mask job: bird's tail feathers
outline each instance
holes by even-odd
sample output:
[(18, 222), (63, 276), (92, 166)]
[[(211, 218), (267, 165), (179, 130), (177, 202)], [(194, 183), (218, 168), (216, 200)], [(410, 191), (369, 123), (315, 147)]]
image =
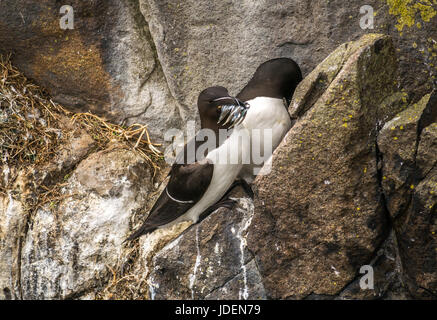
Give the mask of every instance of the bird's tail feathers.
[(143, 235), (150, 233), (157, 229), (157, 228), (158, 227), (145, 224), (145, 225), (142, 226), (136, 231), (127, 238), (124, 242), (126, 242), (134, 240), (138, 238)]

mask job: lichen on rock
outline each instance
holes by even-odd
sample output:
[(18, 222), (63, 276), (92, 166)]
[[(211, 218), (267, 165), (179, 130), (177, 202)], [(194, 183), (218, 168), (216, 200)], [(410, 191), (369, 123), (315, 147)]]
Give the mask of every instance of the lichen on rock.
[(416, 15), (419, 14), (424, 22), (428, 22), (437, 14), (437, 10), (433, 6), (437, 5), (437, 2), (432, 0), (417, 1), (415, 0), (386, 0), (390, 8), (390, 14), (396, 15), (398, 19), (398, 23), (395, 27), (401, 32), (405, 26), (412, 27), (415, 23)]
[[(164, 0), (97, 0), (89, 2), (71, 0), (75, 13), (75, 29), (59, 29), (60, 2), (0, 0), (0, 51), (11, 58), (20, 71), (3, 58), (0, 62), (0, 284), (0, 299), (403, 299), (436, 297), (436, 135), (437, 15), (436, 0), (369, 0), (366, 4), (374, 8), (373, 30), (360, 28), (362, 1), (275, 1), (175, 2)], [(294, 124), (270, 160), (272, 172), (255, 180), (253, 201), (237, 188), (231, 195), (238, 203), (233, 209), (221, 208), (197, 224), (184, 223), (155, 231), (131, 243), (122, 241), (141, 224), (166, 184), (166, 171), (159, 148), (167, 128), (183, 129), (187, 120), (198, 119), (196, 99), (199, 92), (209, 85), (225, 85), (231, 94), (237, 94), (259, 64), (274, 57), (291, 57), (299, 63), (305, 77), (295, 92), (289, 111)], [(375, 290), (361, 290), (359, 269), (365, 264), (375, 268)]]

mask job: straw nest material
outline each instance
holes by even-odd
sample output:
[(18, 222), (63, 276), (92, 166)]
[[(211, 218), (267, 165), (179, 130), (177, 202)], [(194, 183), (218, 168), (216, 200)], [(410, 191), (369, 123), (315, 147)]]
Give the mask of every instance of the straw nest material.
[(163, 158), (161, 152), (157, 149), (158, 145), (151, 142), (146, 126), (141, 124), (133, 124), (127, 127), (107, 122), (102, 118), (90, 113), (82, 113), (74, 114), (68, 111), (58, 104), (53, 102), (47, 92), (30, 81), (18, 70), (11, 64), (10, 56), (0, 56), (0, 162), (2, 166), (24, 167), (46, 163), (55, 155), (57, 148), (68, 137), (70, 130), (65, 127), (65, 118), (70, 118), (74, 126), (79, 126), (85, 129), (97, 143), (99, 149), (104, 149), (109, 143), (115, 141), (139, 153), (156, 172), (159, 168)]

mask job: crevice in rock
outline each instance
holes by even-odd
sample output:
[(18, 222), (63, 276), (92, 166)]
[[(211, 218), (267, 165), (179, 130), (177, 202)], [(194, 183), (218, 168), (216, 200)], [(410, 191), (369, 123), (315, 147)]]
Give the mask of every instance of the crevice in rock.
[[(381, 129), (381, 127), (377, 122), (374, 137), (375, 158), (376, 164), (376, 177), (377, 183), (376, 187), (379, 195), (379, 201), (381, 208), (381, 212), (385, 220), (384, 225), (382, 229), (378, 244), (373, 252), (372, 256), (367, 264), (370, 265), (374, 265), (381, 255), (380, 250), (384, 247), (390, 236), (391, 233), (395, 239), (396, 235), (393, 226), (394, 226), (394, 222), (390, 214), (388, 207), (386, 198), (382, 184), (383, 176), (383, 155), (378, 146), (377, 139), (379, 133)], [(341, 288), (335, 296), (338, 297), (343, 293), (355, 282), (359, 280), (361, 274), (357, 271), (356, 275), (345, 285)], [(315, 293), (311, 293), (303, 299), (309, 299)], [(396, 249), (396, 254), (399, 258), (398, 252), (397, 243), (395, 243)], [(387, 287), (385, 291), (388, 291)]]
[(157, 69), (157, 64), (155, 59), (155, 63), (153, 64), (152, 71), (142, 80), (140, 85), (138, 89), (138, 92), (141, 92), (154, 73), (155, 73)]
[[(139, 117), (145, 114), (150, 106), (152, 105), (153, 99), (152, 95), (149, 91), (149, 100), (148, 104), (144, 107), (143, 111), (142, 111), (137, 114), (131, 115), (123, 118), (121, 122), (121, 125), (124, 125), (128, 119)], [(147, 81), (143, 83), (142, 86), (148, 81), (146, 80)]]
[(418, 286), (418, 288), (424, 291), (430, 295), (435, 299), (437, 298), (437, 292), (435, 292), (427, 288), (420, 286)]
[(140, 0), (129, 0), (130, 11), (135, 21), (137, 29), (139, 32), (150, 46), (152, 50), (154, 58), (154, 63), (151, 71), (147, 74), (145, 78), (141, 84), (141, 89), (145, 84), (149, 80), (151, 76), (155, 71), (159, 62), (155, 45), (154, 44), (150, 33), (148, 24), (143, 15), (140, 9)]
[(312, 292), (306, 296), (301, 299), (304, 300), (334, 300), (337, 298), (339, 298), (335, 295), (330, 295), (320, 294), (316, 294), (313, 292)]
[[(243, 271), (241, 271), (237, 273), (226, 278), (222, 284), (211, 289), (209, 293), (205, 295), (205, 297), (212, 294), (226, 286), (229, 283), (238, 277), (243, 275)], [(249, 265), (252, 261), (256, 260), (252, 255), (252, 258), (246, 262), (244, 266), (245, 266)]]
[(433, 123), (437, 121), (437, 90), (434, 90), (431, 94), (427, 104), (424, 109), (417, 124), (416, 141), (414, 156), (414, 164), (417, 172), (416, 164), (416, 160), (421, 139), (421, 135), (423, 130), (427, 127)]
[(86, 288), (76, 292), (74, 292), (65, 296), (60, 299), (64, 300), (75, 300), (79, 299), (84, 296), (91, 293), (95, 293), (98, 288), (98, 286), (93, 286)]
[(297, 110), (295, 114), (291, 119), (296, 121), (296, 120), (304, 116), (308, 110), (310, 110), (323, 94), (330, 85), (326, 83), (328, 79), (327, 75), (323, 72), (320, 72), (317, 76), (317, 78), (312, 82), (311, 86), (303, 98), (299, 105), (304, 107)]
[[(421, 136), (424, 129), (433, 123), (437, 120), (437, 91), (433, 91), (426, 106), (421, 115), (416, 128), (416, 139), (414, 148), (413, 161), (411, 168), (411, 174), (407, 178), (402, 188), (409, 188), (410, 184), (415, 186), (425, 179), (427, 175), (431, 172), (435, 165), (426, 173), (422, 173), (420, 169), (417, 165), (417, 160), (418, 152), (421, 140)], [(409, 191), (408, 198), (405, 207), (399, 212), (395, 215), (393, 222), (396, 226), (405, 225), (409, 219), (409, 215), (411, 204), (412, 206), (414, 191)]]
[[(247, 251), (248, 251), (252, 258), (246, 264), (246, 265), (250, 263), (252, 261), (254, 261), (254, 264), (256, 269), (262, 280), (263, 280), (262, 273), (261, 274), (261, 269), (256, 258), (256, 257), (255, 253), (251, 250), (249, 246), (246, 246)], [(261, 281), (263, 286), (264, 287), (265, 287), (263, 282)]]
[[(394, 225), (395, 221), (393, 220), (389, 210), (386, 197), (382, 183), (384, 174), (383, 173), (384, 163), (383, 153), (380, 151), (377, 140), (379, 132), (382, 128), (377, 125), (377, 132), (375, 135), (375, 151), (377, 171), (377, 180), (378, 186), (377, 186), (380, 196), (380, 201), (385, 218), (388, 223), (387, 230), (387, 234), (385, 235), (380, 247), (386, 242), (391, 232), (393, 235), (394, 244), (396, 251), (396, 259), (400, 258), (399, 254), (399, 250), (397, 242), (396, 232), (394, 229)], [(400, 260), (400, 266), (402, 269), (402, 264)], [(376, 250), (377, 253), (380, 248)]]
[[(407, 196), (406, 205), (397, 213), (390, 214), (387, 204), (386, 196), (382, 185), (383, 155), (379, 150), (377, 142), (376, 143), (378, 170), (378, 181), (381, 192), (382, 203), (384, 204), (384, 210), (390, 224), (390, 229), (393, 235), (393, 239), (396, 256), (396, 263), (399, 270), (394, 270), (394, 272), (398, 274), (398, 278), (402, 286), (411, 297), (413, 295), (408, 285), (406, 285), (407, 279), (403, 269), (403, 262), (400, 253), (397, 236), (397, 232), (402, 232), (403, 226), (406, 226), (410, 216), (414, 192), (410, 191)], [(426, 178), (429, 173), (436, 167), (435, 163), (430, 170), (425, 173), (422, 173), (417, 165), (417, 157), (422, 133), (425, 128), (437, 120), (437, 96), (436, 92), (434, 90), (424, 110), (421, 115), (416, 128), (416, 137), (414, 149), (413, 160), (411, 166), (411, 172), (404, 184), (400, 188), (409, 188), (410, 185), (417, 185)], [(423, 290), (434, 297), (437, 295), (426, 288), (418, 287), (414, 284), (411, 285)], [(388, 292), (389, 288), (385, 291)]]
[(153, 38), (151, 34), (149, 24), (141, 10), (140, 5), (140, 0), (130, 0), (134, 8), (135, 12), (140, 13), (137, 15), (137, 21), (138, 25), (143, 27), (144, 32), (143, 33), (144, 37), (150, 46), (153, 52), (155, 63), (153, 70), (150, 74), (148, 78), (141, 84), (141, 88), (143, 87), (154, 72), (161, 72), (166, 84), (166, 88), (176, 103), (178, 107), (179, 115), (181, 119), (184, 119), (183, 112), (189, 108), (181, 104), (175, 96), (170, 88), (168, 79), (165, 73), (158, 55), (156, 46)]
[[(373, 267), (377, 266), (379, 259), (381, 259), (384, 254), (382, 251), (390, 240), (391, 235), (393, 240), (396, 253), (396, 263), (399, 258), (398, 250), (394, 230), (390, 229), (388, 235), (375, 250), (371, 258), (365, 265), (369, 265)], [(375, 299), (382, 299), (389, 291), (395, 282), (396, 277), (400, 277), (400, 273), (394, 268), (393, 272), (387, 280), (386, 278), (384, 283), (389, 283), (385, 288), (379, 288), (378, 295), (375, 294)], [(343, 298), (347, 298), (347, 295), (340, 297), (346, 293), (350, 286), (353, 286), (355, 282), (359, 281), (363, 274), (357, 272), (353, 279), (343, 287), (334, 297), (342, 299)], [(373, 291), (376, 293), (378, 291)]]
[(426, 180), (431, 172), (437, 167), (437, 162), (425, 173), (424, 173), (422, 178), (421, 181)]
[(382, 211), (388, 223), (386, 230), (387, 234), (384, 237), (385, 240), (387, 238), (390, 232), (389, 231), (393, 229), (394, 222), (388, 208), (387, 202), (382, 183), (383, 179), (383, 155), (379, 148), (377, 141), (377, 135), (375, 135), (375, 152), (377, 171), (377, 189), (380, 196), (380, 203), (382, 207)]
[(403, 278), (403, 274), (404, 274), (402, 261), (400, 253), (399, 247), (396, 230), (392, 229), (393, 239), (395, 252), (396, 256), (395, 258), (396, 266), (400, 269), (394, 271), (398, 273), (398, 274), (401, 285), (405, 288), (407, 288), (408, 293), (411, 294), (408, 290), (408, 289)]
[(297, 41), (289, 40), (290, 41), (286, 41), (276, 46), (280, 48), (284, 46), (291, 45), (300, 46), (304, 46), (311, 45), (313, 42), (313, 40), (309, 40), (301, 42)]

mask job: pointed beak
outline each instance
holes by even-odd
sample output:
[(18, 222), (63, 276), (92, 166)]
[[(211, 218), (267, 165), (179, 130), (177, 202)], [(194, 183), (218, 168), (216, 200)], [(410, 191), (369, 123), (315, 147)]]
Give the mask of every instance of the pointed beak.
[(221, 111), (219, 119), (217, 123), (220, 124), (220, 122), (224, 126), (229, 124), (229, 129), (230, 129), (240, 124), (244, 121), (247, 111), (251, 106), (247, 103), (242, 101), (234, 97), (224, 97), (213, 100), (214, 102), (222, 100), (227, 100), (227, 102), (219, 107), (220, 111)]

